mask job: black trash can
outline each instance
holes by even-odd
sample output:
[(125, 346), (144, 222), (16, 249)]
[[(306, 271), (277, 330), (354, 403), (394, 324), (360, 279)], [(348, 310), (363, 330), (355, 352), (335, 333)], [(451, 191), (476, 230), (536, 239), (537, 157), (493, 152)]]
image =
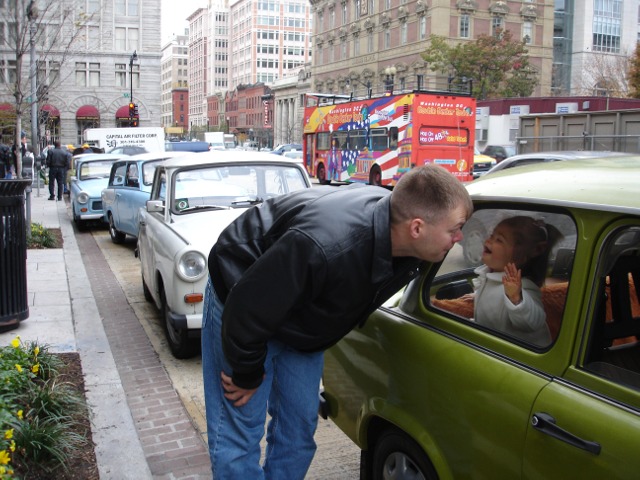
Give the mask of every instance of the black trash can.
[(0, 331), (6, 331), (17, 327), (20, 321), (29, 317), (26, 267), (27, 247), (25, 210), (25, 189), (31, 186), (31, 179), (0, 179)]

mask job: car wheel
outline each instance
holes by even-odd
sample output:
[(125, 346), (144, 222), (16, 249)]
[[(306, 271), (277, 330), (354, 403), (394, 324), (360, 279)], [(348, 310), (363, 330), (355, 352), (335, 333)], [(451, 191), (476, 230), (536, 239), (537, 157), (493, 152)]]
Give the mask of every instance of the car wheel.
[(142, 284), (144, 297), (147, 302), (153, 302), (153, 298), (150, 290), (147, 285), (143, 274), (142, 277)]
[(414, 441), (403, 433), (394, 430), (390, 430), (383, 433), (375, 444), (372, 467), (372, 480), (386, 480), (390, 479), (399, 480), (436, 480), (438, 476), (428, 457)]
[(468, 266), (475, 267), (481, 265), (482, 261), (482, 255), (484, 247), (484, 242), (486, 238), (487, 234), (485, 225), (479, 221), (474, 221), (474, 219), (470, 219), (464, 227), (463, 232), (464, 236), (462, 244), (464, 260), (465, 260)]
[(317, 178), (319, 183), (322, 184), (327, 185), (331, 183), (331, 180), (327, 178), (326, 170), (324, 164), (319, 164), (316, 171), (316, 176)]
[(369, 178), (369, 184), (372, 185), (378, 186), (382, 186), (382, 179), (381, 170), (379, 166), (375, 165), (371, 168)]
[(109, 221), (109, 232), (112, 240), (114, 244), (119, 244), (123, 243), (126, 237), (126, 234), (117, 230), (115, 226), (112, 213), (108, 215)]
[(86, 230), (86, 226), (84, 221), (76, 214), (75, 210), (73, 210), (73, 220), (77, 227), (78, 231), (84, 231)]
[(166, 300), (166, 296), (164, 292), (164, 286), (160, 285), (160, 290), (162, 297), (162, 314), (164, 325), (165, 335), (171, 351), (175, 358), (184, 359), (193, 357), (197, 352), (197, 347), (199, 346), (199, 342), (189, 338), (187, 329), (176, 328), (171, 322), (170, 311)]

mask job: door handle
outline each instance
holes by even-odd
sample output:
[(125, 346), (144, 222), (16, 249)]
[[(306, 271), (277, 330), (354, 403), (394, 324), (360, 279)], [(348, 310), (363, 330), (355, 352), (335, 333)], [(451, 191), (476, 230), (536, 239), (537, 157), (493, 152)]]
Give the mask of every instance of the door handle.
[(587, 451), (598, 456), (601, 450), (601, 446), (599, 443), (582, 439), (563, 429), (557, 425), (555, 420), (551, 415), (541, 412), (533, 414), (531, 422), (533, 427), (539, 431), (576, 447)]

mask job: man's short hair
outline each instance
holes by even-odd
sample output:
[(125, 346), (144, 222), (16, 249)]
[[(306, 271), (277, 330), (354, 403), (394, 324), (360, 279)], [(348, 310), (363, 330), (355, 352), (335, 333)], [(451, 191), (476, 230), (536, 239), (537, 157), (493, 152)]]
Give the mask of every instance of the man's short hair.
[(61, 146), (61, 144), (59, 140), (55, 140), (57, 141), (54, 141), (54, 147), (56, 148), (60, 148)]
[(430, 164), (416, 167), (403, 175), (393, 190), (391, 198), (391, 223), (397, 223), (414, 218), (420, 218), (430, 223), (436, 223), (452, 210), (460, 206), (466, 209), (467, 218), (473, 213), (473, 205), (465, 187), (456, 177), (441, 166)]

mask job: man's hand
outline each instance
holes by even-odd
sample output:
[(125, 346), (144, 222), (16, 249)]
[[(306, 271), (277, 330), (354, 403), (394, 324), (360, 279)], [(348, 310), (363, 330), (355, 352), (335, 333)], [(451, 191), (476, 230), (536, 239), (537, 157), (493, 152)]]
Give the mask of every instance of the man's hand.
[(257, 390), (257, 388), (253, 389), (244, 389), (237, 386), (233, 383), (232, 378), (228, 376), (222, 371), (221, 376), (223, 389), (225, 390), (224, 396), (229, 400), (235, 402), (232, 404), (236, 407), (244, 406), (250, 399)]
[(505, 267), (502, 281), (506, 295), (514, 305), (518, 305), (522, 300), (522, 291), (521, 271), (516, 267), (514, 263), (508, 263)]

